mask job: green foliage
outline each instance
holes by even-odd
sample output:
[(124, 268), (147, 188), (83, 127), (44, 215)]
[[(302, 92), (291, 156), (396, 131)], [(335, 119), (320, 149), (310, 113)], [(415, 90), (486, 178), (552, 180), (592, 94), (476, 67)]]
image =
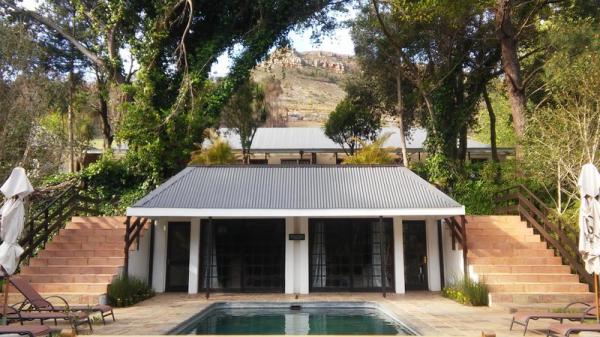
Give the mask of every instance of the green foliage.
[(348, 154), (353, 155), (356, 148), (360, 141), (374, 140), (380, 128), (380, 116), (371, 113), (368, 108), (346, 98), (337, 105), (335, 111), (331, 112), (326, 122), (324, 127), (326, 135), (335, 142), (344, 148), (348, 147)]
[[(498, 147), (512, 147), (516, 146), (516, 137), (512, 123), (511, 108), (501, 83), (500, 81), (494, 81), (488, 86), (490, 99), (496, 119), (496, 141)], [(490, 144), (490, 118), (485, 103), (481, 101), (478, 108), (476, 123), (473, 131), (472, 138), (485, 144)]]
[(463, 276), (455, 280), (450, 284), (443, 288), (442, 292), (442, 296), (452, 299), (463, 304), (475, 306), (488, 306), (489, 292), (487, 285), (485, 283), (472, 280)]
[(205, 165), (220, 165), (233, 164), (237, 162), (237, 158), (233, 152), (231, 147), (228, 142), (219, 136), (214, 130), (209, 130), (209, 137), (210, 145), (192, 153), (190, 164)]
[(384, 143), (390, 138), (390, 134), (385, 134), (374, 141), (369, 143), (359, 139), (360, 149), (353, 155), (349, 156), (344, 159), (343, 164), (364, 165), (393, 164), (395, 160), (387, 149), (383, 147)]
[(133, 277), (120, 277), (116, 279), (109, 285), (107, 295), (109, 304), (115, 307), (127, 307), (154, 296), (154, 292), (150, 286), (145, 282)]

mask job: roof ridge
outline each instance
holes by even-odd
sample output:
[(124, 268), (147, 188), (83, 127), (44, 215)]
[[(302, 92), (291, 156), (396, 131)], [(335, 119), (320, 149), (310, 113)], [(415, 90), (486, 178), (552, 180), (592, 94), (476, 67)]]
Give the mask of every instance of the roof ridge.
[(215, 165), (195, 164), (191, 164), (185, 168), (274, 168), (272, 169), (279, 168), (401, 168), (406, 169), (412, 172), (409, 168), (399, 164), (345, 164), (341, 165), (327, 164), (282, 164), (278, 165), (268, 164), (221, 164)]

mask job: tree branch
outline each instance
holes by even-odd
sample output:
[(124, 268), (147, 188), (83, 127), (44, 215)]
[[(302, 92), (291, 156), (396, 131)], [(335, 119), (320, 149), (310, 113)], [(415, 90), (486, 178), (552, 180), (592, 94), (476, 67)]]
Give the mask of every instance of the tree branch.
[(62, 37), (68, 41), (78, 50), (93, 63), (101, 67), (106, 69), (106, 64), (100, 57), (88, 49), (71, 34), (55, 22), (35, 12), (17, 6), (6, 0), (0, 0), (0, 4), (11, 9), (14, 13), (28, 16), (38, 22), (55, 31)]

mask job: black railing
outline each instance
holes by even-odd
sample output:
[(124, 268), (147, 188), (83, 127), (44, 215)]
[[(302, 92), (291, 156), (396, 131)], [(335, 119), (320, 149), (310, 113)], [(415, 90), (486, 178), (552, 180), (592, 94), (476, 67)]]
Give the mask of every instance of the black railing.
[(529, 224), (541, 237), (562, 259), (564, 263), (568, 264), (574, 272), (578, 274), (581, 280), (591, 286), (593, 285), (593, 277), (585, 270), (584, 263), (578, 251), (577, 243), (565, 233), (558, 221), (551, 219), (554, 211), (550, 208), (540, 199), (536, 195), (523, 185), (518, 185), (499, 191), (496, 196), (497, 214), (517, 214)]
[(21, 238), (19, 242), (24, 251), (20, 258), (20, 264), (28, 264), (29, 260), (36, 255), (39, 250), (43, 249), (48, 241), (65, 226), (67, 222), (72, 216), (81, 215), (97, 215), (100, 213), (98, 209), (99, 202), (83, 195), (81, 186), (74, 184), (65, 189), (54, 197), (48, 200), (41, 201), (43, 206), (35, 208), (30, 213), (27, 218)]
[(467, 221), (465, 215), (450, 217), (444, 219), (449, 228), (451, 232), (452, 244), (452, 249), (455, 250), (457, 249), (457, 244), (461, 246), (462, 251), (463, 263), (464, 275), (465, 279), (469, 279), (468, 258), (468, 251), (467, 228), (466, 230)]
[(135, 217), (127, 216), (125, 223), (126, 226), (125, 231), (125, 235), (124, 239), (125, 243), (124, 248), (124, 258), (125, 256), (124, 265), (123, 276), (128, 278), (129, 252), (132, 244), (136, 241), (136, 250), (139, 250), (140, 239), (143, 228), (151, 221), (147, 218)]

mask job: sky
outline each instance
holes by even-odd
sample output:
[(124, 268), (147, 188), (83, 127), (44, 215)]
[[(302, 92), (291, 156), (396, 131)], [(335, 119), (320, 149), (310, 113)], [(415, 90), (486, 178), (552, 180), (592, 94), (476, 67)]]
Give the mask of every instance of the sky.
[[(350, 29), (346, 27), (340, 27), (327, 35), (323, 36), (318, 43), (311, 40), (313, 29), (297, 30), (292, 30), (288, 36), (292, 48), (300, 52), (312, 51), (316, 50), (332, 52), (342, 54), (354, 55), (354, 46), (350, 34)], [(218, 77), (226, 75), (232, 63), (230, 53), (226, 52), (219, 56), (216, 63), (211, 67), (211, 76)], [(357, 13), (351, 9), (346, 13), (341, 13), (334, 16), (339, 23), (349, 19), (353, 18)], [(34, 9), (43, 0), (23, 0), (22, 4), (25, 8)], [(234, 55), (236, 50), (231, 51)]]

